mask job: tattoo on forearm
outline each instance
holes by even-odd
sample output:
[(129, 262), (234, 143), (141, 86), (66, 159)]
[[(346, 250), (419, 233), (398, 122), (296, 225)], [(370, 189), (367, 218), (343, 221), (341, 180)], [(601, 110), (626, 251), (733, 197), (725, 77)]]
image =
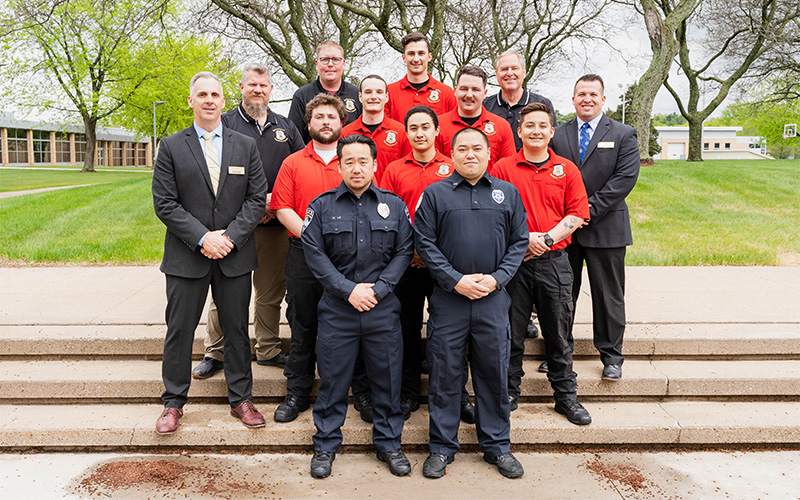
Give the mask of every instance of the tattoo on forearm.
[(576, 220), (577, 219), (573, 216), (569, 216), (564, 222), (564, 227), (571, 230), (575, 228)]

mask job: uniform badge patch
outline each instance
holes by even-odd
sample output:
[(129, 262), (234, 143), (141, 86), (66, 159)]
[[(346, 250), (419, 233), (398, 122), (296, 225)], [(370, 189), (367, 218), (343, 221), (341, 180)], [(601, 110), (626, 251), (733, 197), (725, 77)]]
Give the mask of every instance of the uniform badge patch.
[(492, 191), (492, 197), (495, 202), (499, 204), (503, 203), (504, 199), (504, 194), (501, 190), (497, 189), (496, 189)]
[(346, 110), (350, 113), (356, 112), (357, 109), (354, 100), (350, 98), (344, 98), (343, 101), (345, 105)]
[(445, 163), (440, 163), (437, 171), (436, 174), (444, 178), (450, 174), (450, 167), (449, 165)]
[(380, 216), (385, 219), (390, 215), (390, 210), (389, 206), (385, 203), (379, 203), (377, 207), (377, 211)]
[(409, 223), (409, 224), (413, 224), (412, 223), (408, 208), (405, 205), (404, 207), (404, 212)]
[(281, 142), (286, 142), (288, 139), (286, 135), (285, 130), (281, 128), (278, 128), (274, 129), (274, 137), (276, 141)]
[(440, 94), (439, 90), (431, 90), (431, 91), (428, 97), (429, 102), (431, 102), (435, 103), (440, 101)]
[(488, 135), (493, 135), (495, 132), (495, 127), (493, 123), (494, 122), (487, 122), (484, 126), (484, 132)]
[(313, 219), (315, 212), (312, 208), (308, 208), (303, 222), (302, 231), (306, 229)]
[(554, 166), (553, 170), (551, 173), (551, 177), (556, 178), (560, 178), (564, 176), (564, 165), (560, 164)]
[(392, 131), (388, 131), (384, 142), (388, 145), (395, 145), (397, 142), (397, 137), (396, 132)]

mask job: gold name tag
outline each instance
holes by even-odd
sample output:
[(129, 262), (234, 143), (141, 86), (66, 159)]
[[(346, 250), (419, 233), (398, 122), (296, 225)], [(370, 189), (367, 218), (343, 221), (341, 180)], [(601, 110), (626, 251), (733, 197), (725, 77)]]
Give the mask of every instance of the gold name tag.
[(597, 147), (597, 148), (612, 149), (614, 148), (614, 144), (616, 144), (612, 141), (608, 142), (598, 142)]
[(241, 166), (229, 166), (229, 170), (228, 171), (229, 175), (245, 175), (245, 168)]

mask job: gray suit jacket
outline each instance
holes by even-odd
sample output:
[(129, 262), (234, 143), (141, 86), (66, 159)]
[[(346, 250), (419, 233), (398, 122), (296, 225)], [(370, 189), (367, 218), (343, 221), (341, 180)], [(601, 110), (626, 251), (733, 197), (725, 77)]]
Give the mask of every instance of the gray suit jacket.
[(573, 234), (573, 240), (586, 247), (603, 248), (613, 248), (632, 245), (632, 237), (628, 209), (625, 199), (635, 185), (638, 177), (640, 163), (636, 129), (610, 119), (603, 114), (590, 142), (583, 162), (580, 161), (578, 141), (578, 129), (576, 117), (557, 128), (550, 144), (555, 153), (572, 161), (580, 169), (587, 193), (590, 206), (590, 220), (589, 225), (579, 229)]
[(265, 209), (267, 186), (256, 145), (253, 139), (227, 128), (223, 127), (223, 142), (218, 195), (214, 196), (204, 155), (194, 128), (189, 127), (162, 140), (154, 169), (152, 188), (156, 216), (167, 226), (161, 271), (167, 274), (187, 278), (199, 278), (205, 276), (211, 268), (212, 260), (202, 255), (198, 243), (206, 232), (221, 229), (235, 244), (234, 250), (218, 262), (221, 270), (228, 277), (240, 276), (258, 267), (255, 241), (251, 236)]

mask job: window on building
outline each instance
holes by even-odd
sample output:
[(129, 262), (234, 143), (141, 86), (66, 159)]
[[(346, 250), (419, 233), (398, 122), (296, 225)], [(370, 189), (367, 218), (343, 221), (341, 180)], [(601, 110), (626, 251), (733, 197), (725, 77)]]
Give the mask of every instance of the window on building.
[(96, 166), (105, 166), (105, 161), (106, 157), (105, 150), (106, 141), (97, 140), (95, 145), (96, 151), (96, 157), (97, 159)]
[(111, 161), (110, 166), (123, 166), (122, 143), (118, 141), (111, 141), (111, 152), (110, 157)]
[(34, 163), (46, 164), (51, 162), (50, 132), (48, 131), (33, 130), (33, 145)]
[(136, 143), (138, 159), (138, 164), (141, 168), (147, 165), (147, 158), (146, 143)]
[(730, 150), (731, 148), (731, 143), (725, 143), (724, 148), (726, 150)]
[(720, 143), (714, 143), (714, 149), (720, 149)]
[(78, 134), (76, 133), (74, 137), (75, 149), (75, 157), (76, 163), (81, 164), (85, 163), (87, 146), (85, 134)]
[(27, 131), (23, 129), (11, 129), (7, 129), (8, 137), (8, 160), (10, 164), (28, 164), (28, 154)]
[(705, 150), (709, 150), (709, 143), (704, 143), (703, 148)]
[(125, 152), (125, 166), (135, 166), (135, 163), (136, 143), (126, 142)]
[(55, 135), (56, 147), (55, 156), (56, 154), (56, 163), (70, 163), (70, 146), (69, 135), (58, 131)]

